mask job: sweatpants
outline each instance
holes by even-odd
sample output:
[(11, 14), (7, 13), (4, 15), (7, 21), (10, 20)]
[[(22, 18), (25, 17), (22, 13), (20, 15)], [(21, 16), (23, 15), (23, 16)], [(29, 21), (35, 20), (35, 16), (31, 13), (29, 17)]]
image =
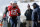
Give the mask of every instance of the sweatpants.
[(17, 27), (17, 17), (11, 17), (10, 19), (11, 27)]

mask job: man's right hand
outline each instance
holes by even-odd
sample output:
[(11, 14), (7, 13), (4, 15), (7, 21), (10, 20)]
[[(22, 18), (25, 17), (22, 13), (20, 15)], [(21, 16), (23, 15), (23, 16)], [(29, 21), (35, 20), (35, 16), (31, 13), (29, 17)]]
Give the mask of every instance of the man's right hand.
[(40, 21), (37, 22), (40, 23)]

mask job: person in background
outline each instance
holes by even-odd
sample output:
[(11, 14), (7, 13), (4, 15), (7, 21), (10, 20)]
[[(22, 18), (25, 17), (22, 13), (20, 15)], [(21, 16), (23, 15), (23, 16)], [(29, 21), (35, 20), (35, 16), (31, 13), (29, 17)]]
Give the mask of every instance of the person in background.
[(32, 13), (32, 19), (34, 23), (33, 22), (33, 27), (38, 27), (38, 21), (40, 13), (38, 12), (40, 9), (39, 10), (39, 5), (37, 3), (33, 3), (33, 7), (34, 9)]
[[(5, 11), (3, 15), (3, 18), (6, 17), (8, 10), (8, 5), (5, 9)], [(13, 2), (11, 0), (10, 5), (11, 7)]]
[(38, 13), (39, 17), (38, 15), (38, 27), (40, 27), (40, 7), (39, 5)]
[(38, 27), (40, 27), (40, 7), (38, 10)]
[[(9, 16), (7, 16), (7, 13), (8, 13), (8, 6), (5, 7), (5, 10), (3, 16), (2, 22), (4, 20), (3, 27), (5, 27), (6, 26), (6, 27), (12, 27), (9, 25), (10, 23), (8, 21)], [(12, 6), (12, 3), (13, 3), (12, 1), (10, 2), (10, 6)], [(4, 19), (6, 19), (4, 20)], [(5, 21), (6, 20), (6, 22)], [(5, 24), (6, 23), (6, 25)], [(8, 17), (8, 18), (7, 17)], [(8, 26), (7, 26), (8, 25)]]
[(27, 27), (29, 27), (31, 24), (31, 27), (32, 27), (32, 17), (31, 19), (32, 11), (34, 10), (31, 9), (29, 4), (28, 3), (28, 8), (25, 13), (27, 23), (26, 21), (27, 25)]

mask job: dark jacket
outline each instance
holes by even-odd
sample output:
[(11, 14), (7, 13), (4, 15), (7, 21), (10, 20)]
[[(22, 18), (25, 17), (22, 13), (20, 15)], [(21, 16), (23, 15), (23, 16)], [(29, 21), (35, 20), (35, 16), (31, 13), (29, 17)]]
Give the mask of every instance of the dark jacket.
[(38, 19), (39, 16), (38, 15), (39, 12), (38, 11), (40, 10), (38, 5), (36, 3), (36, 9), (35, 7), (32, 13), (32, 20), (34, 21), (38, 21), (39, 17)]
[(33, 21), (37, 21), (38, 18), (37, 11), (38, 8), (35, 8), (32, 13), (32, 19)]
[(26, 18), (26, 20), (33, 20), (31, 18), (32, 12), (33, 10), (31, 8), (30, 10), (26, 10), (25, 14)]

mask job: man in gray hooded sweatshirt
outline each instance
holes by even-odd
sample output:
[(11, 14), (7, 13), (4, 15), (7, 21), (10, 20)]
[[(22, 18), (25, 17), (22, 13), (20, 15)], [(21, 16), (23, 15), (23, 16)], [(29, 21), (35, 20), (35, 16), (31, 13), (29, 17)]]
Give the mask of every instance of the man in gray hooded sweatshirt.
[(33, 22), (33, 27), (37, 27), (38, 25), (38, 13), (37, 13), (39, 8), (38, 4), (34, 3), (33, 6), (34, 9), (32, 13), (32, 19), (34, 23)]

